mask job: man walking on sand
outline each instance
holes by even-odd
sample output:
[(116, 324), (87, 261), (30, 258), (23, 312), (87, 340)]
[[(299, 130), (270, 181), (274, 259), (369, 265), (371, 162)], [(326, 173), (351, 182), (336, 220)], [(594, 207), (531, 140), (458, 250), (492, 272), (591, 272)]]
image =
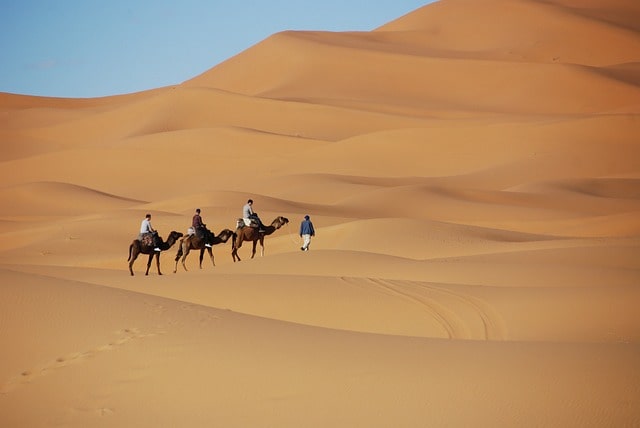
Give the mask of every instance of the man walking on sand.
[(301, 222), (299, 235), (303, 240), (303, 244), (300, 249), (303, 251), (308, 251), (311, 239), (311, 237), (315, 236), (315, 232), (313, 224), (310, 220), (310, 216), (305, 214), (304, 220)]

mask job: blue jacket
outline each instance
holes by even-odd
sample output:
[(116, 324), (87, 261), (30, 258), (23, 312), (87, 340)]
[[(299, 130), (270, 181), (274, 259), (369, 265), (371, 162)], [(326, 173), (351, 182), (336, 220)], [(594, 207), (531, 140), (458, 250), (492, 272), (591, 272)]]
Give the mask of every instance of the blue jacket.
[(315, 231), (313, 225), (313, 224), (310, 220), (306, 219), (301, 222), (300, 229), (300, 236), (305, 235), (309, 235), (313, 236), (315, 235)]

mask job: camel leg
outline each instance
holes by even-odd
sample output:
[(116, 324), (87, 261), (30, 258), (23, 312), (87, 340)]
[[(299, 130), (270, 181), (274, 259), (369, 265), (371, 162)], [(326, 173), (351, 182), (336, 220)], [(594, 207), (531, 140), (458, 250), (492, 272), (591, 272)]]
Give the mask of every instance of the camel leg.
[(174, 274), (177, 273), (178, 264), (181, 257), (181, 256), (178, 252), (178, 254), (175, 259)]
[(252, 253), (251, 258), (253, 259), (255, 255), (256, 252), (257, 240), (254, 240), (253, 242), (252, 249)]
[(199, 268), (202, 269), (202, 263), (204, 255), (205, 249), (206, 248), (202, 248), (201, 250), (200, 248), (199, 263)]
[(135, 249), (133, 244), (131, 244), (129, 248), (129, 269), (131, 276), (135, 276), (132, 268), (134, 262), (138, 256), (138, 251)]
[(179, 260), (181, 259), (185, 251), (185, 238), (184, 238), (180, 240), (178, 247), (178, 251), (176, 254), (175, 260), (174, 273), (177, 273), (178, 265)]
[(215, 267), (214, 255), (212, 249), (213, 248), (207, 248), (210, 258), (212, 262), (212, 265)]
[(188, 248), (185, 250), (181, 260), (182, 265), (185, 271), (188, 271), (185, 261), (186, 261), (186, 258), (190, 251), (190, 247), (186, 247)]
[(155, 254), (156, 258), (157, 270), (159, 275), (163, 275), (162, 274), (160, 270), (160, 252), (158, 252)]
[(155, 253), (151, 253), (149, 256), (147, 266), (145, 275), (148, 276), (149, 271), (153, 260), (154, 254)]
[(242, 240), (238, 237), (236, 241), (236, 242), (233, 243), (232, 254), (233, 262), (234, 260), (235, 263), (237, 258), (237, 261), (241, 261), (241, 259), (238, 254), (238, 250), (241, 246), (242, 244)]
[(264, 257), (264, 237), (261, 237), (260, 239), (261, 253), (261, 257)]
[(138, 255), (139, 254), (134, 253), (134, 256), (133, 254), (129, 263), (129, 268), (131, 276), (134, 276), (134, 272), (132, 267)]

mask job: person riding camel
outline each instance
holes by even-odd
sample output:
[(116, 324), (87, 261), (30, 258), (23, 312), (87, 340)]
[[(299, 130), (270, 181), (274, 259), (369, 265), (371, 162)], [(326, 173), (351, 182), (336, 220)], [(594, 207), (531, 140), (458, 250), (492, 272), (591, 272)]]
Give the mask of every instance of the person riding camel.
[(261, 233), (265, 232), (265, 227), (258, 216), (253, 210), (252, 205), (253, 207), (253, 200), (249, 199), (243, 208), (243, 219), (246, 226), (251, 226), (253, 222), (257, 223), (260, 234)]
[(205, 247), (212, 248), (211, 240), (212, 242), (212, 233), (206, 228), (206, 224), (203, 223), (201, 215), (200, 216), (201, 211), (198, 207), (192, 220), (192, 226), (195, 232), (196, 236), (205, 242)]
[(159, 247), (159, 239), (157, 231), (153, 228), (150, 221), (151, 219), (151, 214), (146, 214), (145, 219), (141, 223), (140, 232), (138, 236), (138, 241), (144, 242), (145, 237), (150, 236), (152, 244), (154, 247), (154, 251), (159, 252), (162, 250)]

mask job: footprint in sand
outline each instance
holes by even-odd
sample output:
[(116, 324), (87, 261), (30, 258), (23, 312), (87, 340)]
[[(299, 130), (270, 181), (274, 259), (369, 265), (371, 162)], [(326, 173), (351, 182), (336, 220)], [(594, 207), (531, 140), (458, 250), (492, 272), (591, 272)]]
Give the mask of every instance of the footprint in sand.
[(191, 304), (183, 304), (180, 308), (185, 311), (193, 313), (197, 315), (200, 323), (204, 323), (210, 321), (215, 321), (220, 319), (220, 316), (213, 313), (211, 308), (205, 307), (199, 305)]
[(10, 379), (0, 387), (0, 394), (6, 394), (20, 385), (28, 384), (52, 371), (85, 361), (104, 351), (110, 351), (118, 348), (131, 341), (154, 336), (162, 333), (142, 333), (138, 328), (127, 328), (117, 331), (117, 339), (88, 351), (71, 353), (64, 356), (60, 356), (48, 362), (31, 369), (22, 371), (19, 375)]
[(96, 410), (99, 417), (105, 417), (113, 415), (115, 413), (113, 409), (109, 408), (101, 408)]

